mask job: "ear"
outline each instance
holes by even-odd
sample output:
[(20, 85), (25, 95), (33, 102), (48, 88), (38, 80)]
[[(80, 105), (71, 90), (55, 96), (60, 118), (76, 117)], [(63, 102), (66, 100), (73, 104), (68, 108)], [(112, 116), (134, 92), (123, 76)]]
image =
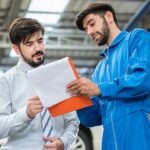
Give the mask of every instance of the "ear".
[(113, 16), (112, 12), (108, 11), (107, 10), (104, 16), (107, 22), (111, 24), (112, 23), (114, 22)]
[(13, 43), (12, 47), (16, 54), (19, 55), (20, 55), (20, 50), (18, 46), (14, 44)]

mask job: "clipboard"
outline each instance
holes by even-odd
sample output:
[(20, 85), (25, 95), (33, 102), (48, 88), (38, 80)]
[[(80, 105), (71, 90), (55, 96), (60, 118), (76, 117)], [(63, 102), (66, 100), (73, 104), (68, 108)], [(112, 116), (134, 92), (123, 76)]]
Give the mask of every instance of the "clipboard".
[[(71, 97), (67, 99), (66, 99), (63, 101), (48, 108), (49, 111), (52, 116), (55, 117), (69, 112), (81, 109), (93, 105), (93, 104), (90, 98), (89, 98), (85, 96), (75, 96)], [(79, 79), (80, 78), (73, 63), (71, 58), (68, 58), (68, 62), (74, 73), (76, 77), (76, 79)]]
[(92, 105), (92, 101), (88, 97), (82, 96), (75, 96), (71, 97), (66, 91), (66, 85), (70, 82), (72, 81), (80, 78), (73, 63), (71, 58), (67, 57), (57, 61), (43, 65), (39, 67), (33, 69), (27, 72), (27, 75), (34, 89), (36, 94), (40, 99), (43, 106), (44, 107), (48, 108), (50, 114), (54, 117), (65, 114), (66, 113), (84, 108)]

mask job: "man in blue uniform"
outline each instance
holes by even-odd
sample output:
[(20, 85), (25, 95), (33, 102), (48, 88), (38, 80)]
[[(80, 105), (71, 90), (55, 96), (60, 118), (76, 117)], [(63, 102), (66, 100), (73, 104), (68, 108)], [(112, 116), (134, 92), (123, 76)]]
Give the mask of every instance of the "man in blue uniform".
[(72, 95), (85, 95), (91, 97), (94, 105), (90, 107), (77, 111), (81, 123), (88, 127), (96, 126), (102, 124), (104, 128), (102, 144), (102, 150), (150, 150), (150, 98), (150, 60), (150, 34), (144, 30), (140, 29), (134, 29), (132, 32), (120, 31), (117, 25), (117, 20), (114, 9), (110, 5), (106, 4), (94, 3), (85, 8), (77, 17), (76, 23), (78, 28), (84, 31), (100, 46), (106, 44), (107, 48), (100, 54), (104, 58), (98, 64), (92, 77), (92, 81), (84, 78), (74, 81), (67, 85), (68, 92)]

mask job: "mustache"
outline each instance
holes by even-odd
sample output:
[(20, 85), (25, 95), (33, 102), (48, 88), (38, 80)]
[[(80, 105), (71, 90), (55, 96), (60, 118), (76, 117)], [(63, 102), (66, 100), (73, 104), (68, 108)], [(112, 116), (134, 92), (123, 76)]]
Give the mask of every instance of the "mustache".
[(37, 55), (41, 55), (45, 54), (41, 51), (39, 51), (35, 52), (32, 56), (33, 57)]
[(97, 31), (95, 32), (90, 34), (90, 38), (95, 39), (96, 36), (101, 34), (101, 33)]
[(94, 35), (94, 37), (98, 35), (102, 35), (101, 34), (100, 32), (95, 32), (97, 33), (94, 33), (93, 37)]

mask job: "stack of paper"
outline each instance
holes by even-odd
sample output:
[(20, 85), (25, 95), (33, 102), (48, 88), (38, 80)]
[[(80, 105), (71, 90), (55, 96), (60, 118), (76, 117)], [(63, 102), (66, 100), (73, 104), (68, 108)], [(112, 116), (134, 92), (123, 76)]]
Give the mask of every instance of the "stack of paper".
[(57, 61), (47, 64), (31, 70), (27, 73), (30, 80), (37, 94), (40, 98), (41, 102), (42, 103), (44, 107), (48, 108), (52, 116), (56, 116), (61, 115), (65, 113), (80, 109), (88, 106), (93, 105), (92, 104), (91, 100), (87, 97), (82, 96), (78, 96), (70, 97), (69, 93), (66, 92), (66, 85), (72, 81), (78, 79), (79, 79), (79, 77), (75, 68), (70, 58), (67, 57)]

